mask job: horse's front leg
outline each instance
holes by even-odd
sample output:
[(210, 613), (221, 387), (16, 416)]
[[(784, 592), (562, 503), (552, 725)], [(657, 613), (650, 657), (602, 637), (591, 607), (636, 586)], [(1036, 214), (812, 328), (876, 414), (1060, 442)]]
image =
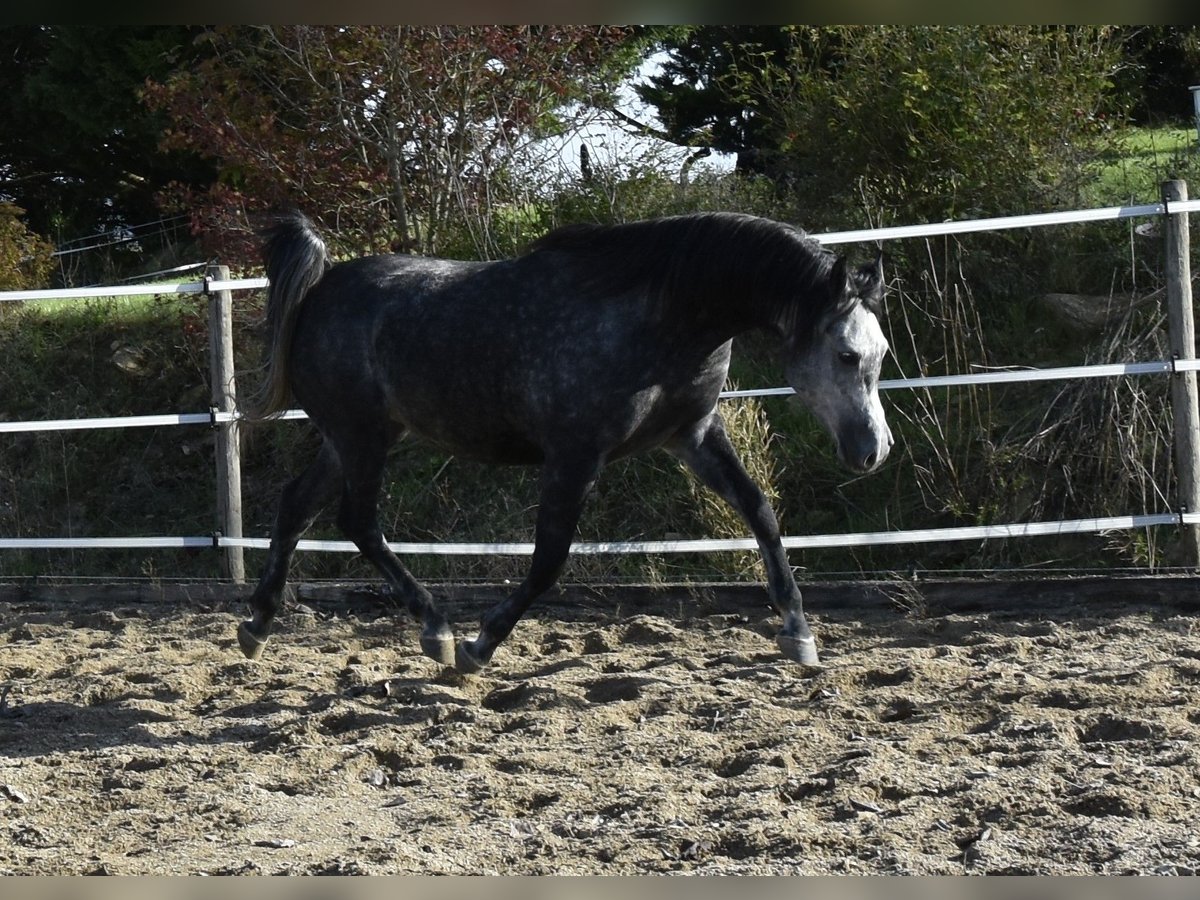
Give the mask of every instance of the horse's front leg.
[(769, 597), (783, 617), (783, 625), (776, 637), (777, 644), (788, 659), (803, 665), (819, 665), (819, 660), (814, 639), (803, 612), (802, 598), (782, 544), (777, 518), (763, 492), (747, 473), (729, 439), (720, 415), (714, 411), (709, 417), (678, 435), (667, 448), (689, 467), (703, 483), (730, 504), (746, 522), (757, 540), (767, 571)]
[(455, 665), (458, 670), (467, 673), (477, 672), (489, 663), (496, 648), (508, 636), (534, 600), (555, 583), (568, 557), (570, 548), (584, 504), (602, 465), (596, 456), (580, 454), (567, 459), (548, 460), (542, 470), (534, 552), (528, 574), (514, 592), (482, 615), (480, 633), (473, 641), (460, 641), (456, 651)]

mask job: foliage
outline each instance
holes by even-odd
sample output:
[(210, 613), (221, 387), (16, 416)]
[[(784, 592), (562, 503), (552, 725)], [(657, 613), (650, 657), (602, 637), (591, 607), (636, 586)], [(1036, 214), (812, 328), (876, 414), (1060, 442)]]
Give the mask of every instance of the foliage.
[(784, 220), (791, 220), (795, 211), (781, 201), (765, 177), (729, 177), (705, 172), (683, 185), (653, 160), (621, 167), (596, 166), (589, 179), (561, 184), (553, 194), (532, 205), (526, 229), (533, 236), (560, 226), (578, 222), (613, 224), (642, 219), (706, 211), (742, 212)]
[[(810, 417), (782, 397), (722, 405), (739, 452), (776, 502), (784, 528), (790, 534), (875, 531), (1125, 513), (1168, 506), (1171, 469), (1165, 381), (1141, 380), (888, 393), (884, 399), (898, 444), (884, 469), (866, 478), (849, 478), (834, 459), (830, 439)], [(183, 299), (125, 304), (25, 304), (14, 319), (0, 322), (2, 415), (15, 419), (204, 409), (205, 337), (203, 308)], [(13, 535), (207, 533), (214, 527), (212, 438), (206, 428), (8, 436), (0, 453), (0, 532)], [(981, 305), (959, 267), (934, 267), (947, 253), (914, 278), (889, 269), (891, 294), (886, 325), (894, 352), (885, 375), (957, 372), (992, 363), (1045, 365), (1162, 357), (1161, 324), (1153, 313), (1132, 316), (1094, 343), (1062, 328), (1034, 301)], [(390, 540), (528, 541), (537, 499), (535, 470), (490, 468), (440, 454), (418, 441), (398, 447), (391, 464), (380, 518)], [(581, 524), (580, 540), (744, 536), (740, 523), (664, 454), (614, 463), (601, 478)], [(819, 573), (1022, 565), (1158, 565), (1165, 559), (1154, 533), (1056, 539), (814, 551), (792, 554), (793, 562)], [(248, 431), (243, 452), (246, 534), (267, 534), (282, 484), (305, 465), (315, 449), (315, 435), (303, 423), (277, 422)], [(32, 552), (0, 556), (4, 574), (141, 575), (212, 575), (218, 560), (209, 552)], [(754, 553), (700, 555), (575, 557), (565, 575), (569, 579), (758, 577)], [(522, 557), (417, 557), (407, 561), (420, 578), (452, 580), (520, 578), (528, 561)], [(636, 216), (638, 202), (653, 210), (677, 201), (674, 181), (638, 178), (635, 184), (605, 183), (574, 195), (593, 212), (613, 211), (605, 198), (620, 196), (620, 214)], [(779, 367), (770, 341), (751, 337), (736, 344), (732, 381), (746, 387), (779, 384)], [(297, 578), (377, 578), (369, 566), (352, 554), (299, 554)], [(689, 202), (702, 209), (711, 204), (765, 199), (731, 192), (738, 178), (689, 185)], [(258, 357), (251, 304), (240, 299), (236, 345), (242, 367)], [(319, 520), (313, 536), (341, 538), (330, 513)], [(263, 560), (256, 551), (248, 559), (252, 572)]]
[(166, 119), (141, 103), (141, 89), (146, 77), (163, 79), (176, 69), (192, 66), (199, 51), (193, 41), (198, 29), (181, 26), (7, 26), (0, 28), (0, 157), (0, 194), (27, 210), (30, 229), (45, 236), (74, 238), (115, 225), (134, 225), (160, 218), (155, 194), (169, 179), (195, 186), (213, 177), (211, 168), (190, 154), (158, 150), (159, 135)]
[(992, 26), (790, 26), (777, 29), (710, 27), (695, 30), (687, 42), (671, 48), (671, 60), (640, 94), (656, 105), (681, 143), (696, 144), (710, 134), (713, 147), (738, 151), (740, 166), (764, 172), (820, 213), (861, 222), (862, 213), (914, 221), (997, 213), (1067, 202), (1090, 177), (1112, 100), (1112, 75), (1120, 60), (1120, 44), (1111, 29)]
[(1187, 90), (1190, 85), (1200, 83), (1200, 27), (1193, 25), (1142, 25), (1123, 27), (1121, 33), (1125, 63), (1116, 74), (1117, 89), (1130, 98), (1130, 114), (1133, 122), (1142, 125), (1169, 122), (1192, 125), (1194, 107)]
[(682, 146), (705, 147), (724, 153), (738, 154), (737, 168), (741, 173), (772, 174), (766, 161), (772, 147), (780, 145), (782, 136), (778, 123), (755, 106), (742, 91), (733, 88), (732, 82), (739, 74), (761, 70), (763, 66), (785, 67), (788, 63), (789, 31), (777, 26), (698, 26), (666, 34), (661, 43), (669, 52), (659, 71), (635, 88), (642, 101), (654, 107), (669, 139)]
[(53, 247), (28, 229), (23, 220), (24, 210), (9, 202), (0, 201), (0, 290), (38, 289), (45, 286), (53, 265)]
[[(191, 207), (214, 240), (242, 232), (256, 213), (281, 205), (299, 205), (322, 214), (354, 252), (385, 249), (439, 253), (452, 221), (480, 219), (511, 195), (513, 167), (526, 138), (561, 127), (555, 115), (569, 100), (594, 99), (608, 91), (637, 59), (631, 29), (575, 26), (346, 26), (219, 28), (206, 34), (211, 56), (192, 70), (149, 87), (148, 99), (172, 118), (165, 146), (196, 151), (219, 165), (219, 181), (207, 192), (176, 190), (174, 199)], [(225, 246), (221, 258), (241, 260), (250, 258), (245, 247)], [(487, 255), (487, 245), (475, 247), (476, 255)]]

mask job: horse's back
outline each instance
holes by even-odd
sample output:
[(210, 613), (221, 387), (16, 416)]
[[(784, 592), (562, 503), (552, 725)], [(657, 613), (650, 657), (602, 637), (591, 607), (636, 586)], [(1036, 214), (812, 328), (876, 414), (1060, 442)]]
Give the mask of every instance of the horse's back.
[[(542, 452), (528, 436), (521, 399), (521, 359), (528, 356), (528, 341), (523, 341), (514, 309), (520, 306), (519, 289), (505, 273), (508, 263), (474, 263), (397, 255), (363, 258), (334, 265), (306, 299), (293, 346), (292, 390), (317, 426), (329, 432), (352, 422), (386, 423), (422, 436), (454, 453), (507, 462), (538, 462)], [(526, 303), (538, 296), (524, 293)]]
[[(294, 356), (308, 361), (293, 374), (298, 399), (320, 427), (322, 419), (387, 420), (457, 454), (498, 462), (540, 463), (547, 445), (580, 440), (641, 450), (640, 434), (653, 444), (679, 420), (703, 414), (714, 404), (727, 367), (727, 351), (712, 356), (712, 372), (697, 385), (696, 371), (666, 371), (663, 361), (705, 363), (703, 352), (679, 355), (666, 350), (685, 336), (653, 324), (637, 296), (591, 297), (577, 273), (540, 254), (502, 262), (474, 263), (401, 256), (371, 257), (335, 265), (312, 291), (297, 335)], [(693, 397), (672, 396), (672, 382)]]

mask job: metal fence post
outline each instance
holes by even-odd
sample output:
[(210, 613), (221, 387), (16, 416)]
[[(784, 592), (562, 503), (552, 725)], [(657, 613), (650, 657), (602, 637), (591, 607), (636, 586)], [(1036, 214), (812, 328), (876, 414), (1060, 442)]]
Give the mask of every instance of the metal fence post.
[(1192, 96), (1194, 107), (1194, 122), (1197, 133), (1197, 142), (1200, 147), (1200, 85), (1194, 85), (1189, 87)]
[[(233, 344), (232, 309), (232, 296), (229, 290), (208, 290), (211, 388), (211, 406), (214, 412), (234, 413), (237, 407)], [(218, 516), (221, 533), (228, 537), (242, 538), (242, 508), (240, 454), (240, 429), (237, 421), (216, 423), (216, 461)], [(225, 547), (222, 559), (222, 574), (238, 584), (245, 581), (244, 553), (242, 547)], [(210, 265), (206, 271), (206, 282), (230, 280), (227, 266)]]
[[(1162, 195), (1167, 208), (1165, 219), (1165, 259), (1166, 291), (1170, 343), (1174, 358), (1190, 360), (1196, 357), (1195, 328), (1191, 286), (1189, 221), (1187, 212), (1170, 213), (1170, 203), (1188, 201), (1187, 183), (1179, 179), (1163, 183)], [(1179, 505), (1189, 513), (1200, 512), (1200, 413), (1196, 372), (1178, 372), (1172, 376), (1172, 401)], [(1184, 527), (1181, 554), (1183, 564), (1193, 568), (1200, 567), (1200, 526), (1193, 525)]]

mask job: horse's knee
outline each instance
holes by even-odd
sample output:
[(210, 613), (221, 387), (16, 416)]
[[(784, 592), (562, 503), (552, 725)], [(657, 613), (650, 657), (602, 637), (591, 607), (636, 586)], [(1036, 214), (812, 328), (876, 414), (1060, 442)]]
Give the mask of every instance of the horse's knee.
[(377, 525), (372, 522), (364, 522), (361, 518), (339, 516), (338, 525), (343, 534), (354, 544), (366, 559), (378, 567), (382, 556), (387, 550), (385, 538)]
[(344, 501), (339, 507), (335, 523), (343, 534), (357, 545), (370, 534), (371, 529), (364, 521), (364, 516)]

